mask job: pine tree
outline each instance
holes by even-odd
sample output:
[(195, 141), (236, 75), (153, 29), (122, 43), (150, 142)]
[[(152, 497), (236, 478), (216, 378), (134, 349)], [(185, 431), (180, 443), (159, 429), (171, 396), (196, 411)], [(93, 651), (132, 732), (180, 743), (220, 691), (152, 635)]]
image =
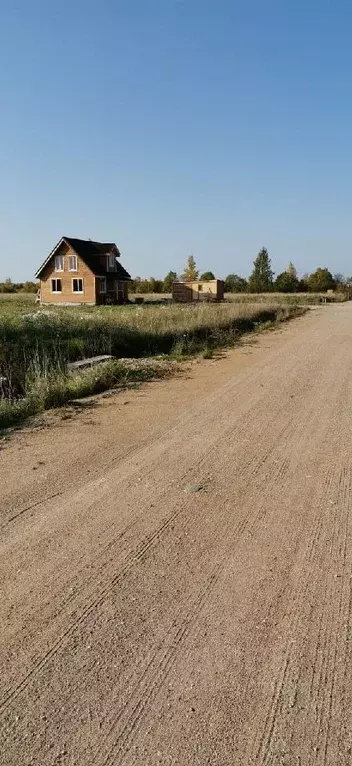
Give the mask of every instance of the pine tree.
[(261, 293), (270, 292), (273, 287), (273, 272), (271, 268), (271, 261), (267, 249), (263, 247), (258, 254), (254, 262), (254, 268), (249, 280), (249, 291), (253, 293)]

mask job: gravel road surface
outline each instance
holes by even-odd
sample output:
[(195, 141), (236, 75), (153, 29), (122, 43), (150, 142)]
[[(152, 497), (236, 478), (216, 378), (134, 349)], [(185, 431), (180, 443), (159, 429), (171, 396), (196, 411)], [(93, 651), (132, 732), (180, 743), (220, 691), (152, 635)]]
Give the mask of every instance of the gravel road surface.
[(0, 762), (5, 766), (148, 766), (161, 765), (194, 766), (349, 766), (352, 762), (352, 640), (351, 636), (352, 570), (351, 467), (352, 451), (352, 304), (320, 308), (274, 332), (262, 334), (218, 358), (190, 364), (182, 376), (145, 385), (141, 389), (104, 397), (43, 418), (39, 428), (26, 428), (1, 442), (0, 643)]

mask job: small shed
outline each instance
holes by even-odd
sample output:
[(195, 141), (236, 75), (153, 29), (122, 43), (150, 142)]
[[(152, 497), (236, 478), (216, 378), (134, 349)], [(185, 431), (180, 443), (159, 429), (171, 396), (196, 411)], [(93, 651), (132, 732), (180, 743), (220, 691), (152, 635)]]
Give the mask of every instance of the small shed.
[(224, 283), (222, 280), (214, 279), (215, 280), (204, 281), (200, 280), (190, 281), (175, 281), (172, 286), (172, 297), (175, 302), (184, 302), (182, 303), (197, 301), (221, 301), (224, 297)]

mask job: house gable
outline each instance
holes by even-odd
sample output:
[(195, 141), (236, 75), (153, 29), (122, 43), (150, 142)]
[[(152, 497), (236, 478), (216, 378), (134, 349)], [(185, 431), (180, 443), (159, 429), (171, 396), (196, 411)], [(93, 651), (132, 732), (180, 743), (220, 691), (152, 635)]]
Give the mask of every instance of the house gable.
[[(63, 237), (56, 245), (35, 275), (38, 278), (42, 279), (42, 276), (47, 266), (56, 255), (65, 254), (67, 248), (67, 253), (72, 252), (78, 256), (83, 261), (93, 274), (98, 275), (107, 275), (116, 272), (120, 279), (130, 280), (131, 278), (127, 271), (120, 267), (116, 259), (120, 257), (120, 252), (115, 243), (98, 242), (90, 240), (80, 240), (75, 238)], [(108, 267), (108, 257), (111, 256), (115, 258), (114, 270)]]
[[(65, 241), (62, 241), (41, 271), (40, 277), (41, 283), (41, 302), (46, 303), (83, 303), (95, 304), (96, 300), (96, 279), (94, 274), (81, 257), (76, 254), (73, 248), (68, 245)], [(63, 270), (56, 270), (55, 258), (61, 255), (64, 257)], [(69, 256), (75, 256), (76, 260), (77, 270), (73, 271), (69, 270)], [(82, 290), (74, 292), (73, 287), (74, 283), (73, 280), (82, 280), (82, 284), (76, 285), (77, 288), (82, 286)], [(53, 280), (60, 280), (59, 284), (54, 284), (55, 288), (60, 287), (60, 290), (53, 292)]]

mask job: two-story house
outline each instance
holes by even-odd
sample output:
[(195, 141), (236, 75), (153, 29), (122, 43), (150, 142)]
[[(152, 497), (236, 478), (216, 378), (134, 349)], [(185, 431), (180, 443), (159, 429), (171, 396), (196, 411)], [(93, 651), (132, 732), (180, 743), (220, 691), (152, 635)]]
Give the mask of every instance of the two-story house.
[(69, 305), (85, 304), (89, 305), (123, 303), (128, 299), (128, 283), (132, 278), (118, 261), (120, 253), (115, 243), (106, 243), (67, 237), (62, 237), (38, 270), (35, 277), (40, 279), (40, 302), (44, 304)]

